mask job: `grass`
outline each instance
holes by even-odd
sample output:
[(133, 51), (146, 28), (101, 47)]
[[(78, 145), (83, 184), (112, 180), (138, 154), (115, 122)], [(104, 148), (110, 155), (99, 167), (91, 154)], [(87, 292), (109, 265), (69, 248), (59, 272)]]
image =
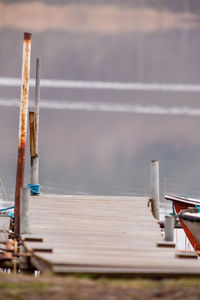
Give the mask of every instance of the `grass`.
[(200, 299), (200, 279), (166, 279), (162, 280), (136, 279), (112, 279), (106, 278), (92, 279), (87, 277), (67, 276), (50, 276), (45, 275), (37, 277), (22, 275), (10, 275), (0, 274), (0, 299), (36, 300), (44, 299), (53, 300), (57, 299), (74, 300), (131, 300), (135, 299), (139, 300), (148, 299), (191, 299), (189, 300)]

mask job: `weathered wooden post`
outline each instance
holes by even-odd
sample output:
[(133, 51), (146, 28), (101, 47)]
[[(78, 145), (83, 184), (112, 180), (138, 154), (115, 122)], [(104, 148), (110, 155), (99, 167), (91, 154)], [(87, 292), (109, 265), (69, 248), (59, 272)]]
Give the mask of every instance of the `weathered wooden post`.
[(151, 191), (152, 207), (152, 211), (155, 218), (159, 220), (159, 201), (160, 197), (159, 190), (159, 161), (155, 160), (152, 160), (151, 163)]
[(30, 233), (29, 218), (29, 213), (30, 195), (30, 191), (28, 187), (22, 187), (20, 191), (20, 234), (29, 233)]
[(30, 111), (29, 114), (29, 119), (30, 135), (30, 153), (31, 157), (35, 157), (37, 155), (36, 148), (36, 144), (35, 127), (35, 112)]
[(35, 112), (30, 111), (29, 114), (29, 119), (30, 137), (30, 147), (31, 165), (31, 172), (30, 181), (30, 185), (36, 185), (38, 184), (38, 180), (37, 163), (37, 159), (38, 155), (36, 151), (36, 132), (35, 128), (36, 128), (35, 116)]
[(15, 233), (20, 234), (20, 190), (24, 184), (24, 178), (25, 156), (26, 145), (27, 127), (27, 121), (28, 103), (29, 81), (30, 64), (31, 42), (31, 33), (24, 33), (23, 52), (22, 72), (21, 95), (20, 117), (19, 128), (18, 152), (17, 170), (16, 177), (15, 203)]
[(40, 60), (38, 57), (36, 60), (36, 74), (35, 95), (35, 112), (30, 112), (29, 114), (30, 128), (30, 144), (31, 164), (31, 168), (30, 185), (32, 193), (32, 195), (38, 195), (39, 193), (39, 183), (38, 185), (39, 179), (39, 164), (38, 149), (38, 145), (39, 125), (39, 109), (40, 89)]
[(38, 144), (39, 126), (39, 110), (40, 92), (40, 60), (38, 57), (36, 60), (36, 77), (35, 94), (35, 125), (36, 143), (36, 153), (38, 153)]
[(165, 241), (174, 241), (174, 234), (175, 220), (174, 216), (173, 216), (167, 215), (169, 216), (165, 216)]

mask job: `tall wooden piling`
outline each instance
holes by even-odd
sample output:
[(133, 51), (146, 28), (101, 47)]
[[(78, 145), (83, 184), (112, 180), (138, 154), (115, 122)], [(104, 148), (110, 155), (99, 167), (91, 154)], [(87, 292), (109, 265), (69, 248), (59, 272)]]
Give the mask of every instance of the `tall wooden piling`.
[(38, 155), (36, 149), (36, 123), (35, 112), (30, 111), (29, 114), (29, 119), (30, 137), (30, 147), (31, 165), (31, 170), (30, 183), (31, 185), (35, 185), (38, 184)]
[(20, 117), (19, 126), (18, 154), (17, 168), (16, 179), (15, 202), (15, 231), (18, 235), (20, 232), (20, 188), (22, 188), (24, 184), (24, 179), (25, 157), (26, 142), (27, 130), (27, 121), (28, 103), (29, 81), (30, 64), (31, 44), (31, 33), (24, 33), (23, 51), (22, 72), (21, 95)]
[(32, 134), (30, 137), (30, 143), (32, 138), (32, 148), (30, 149), (31, 157), (31, 169), (30, 184), (33, 185), (38, 185), (39, 181), (39, 164), (38, 149), (38, 145), (39, 125), (39, 110), (40, 90), (40, 60), (38, 57), (36, 60), (36, 70), (35, 91), (35, 113), (31, 112), (32, 115), (29, 115), (30, 119), (30, 134), (32, 129)]
[(152, 207), (152, 211), (155, 218), (159, 220), (159, 201), (160, 197), (159, 190), (159, 161), (155, 160), (152, 160), (151, 163), (151, 189)]
[(35, 121), (35, 112), (30, 111), (29, 114), (29, 121), (30, 137), (30, 153), (31, 157), (33, 157), (37, 156), (36, 145), (36, 136), (35, 131), (36, 133), (35, 126), (36, 128)]
[(35, 126), (36, 144), (36, 151), (38, 154), (38, 144), (39, 126), (39, 110), (40, 92), (40, 60), (38, 57), (36, 60), (36, 76), (35, 93)]

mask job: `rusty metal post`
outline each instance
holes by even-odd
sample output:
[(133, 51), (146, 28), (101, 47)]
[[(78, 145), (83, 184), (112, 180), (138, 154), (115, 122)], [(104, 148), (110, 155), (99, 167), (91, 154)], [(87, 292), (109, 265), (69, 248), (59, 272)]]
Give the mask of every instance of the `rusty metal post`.
[(20, 234), (20, 190), (24, 184), (24, 179), (25, 157), (26, 142), (27, 130), (27, 120), (28, 102), (29, 80), (30, 63), (31, 43), (31, 33), (24, 33), (23, 51), (22, 72), (21, 95), (20, 117), (19, 126), (18, 154), (17, 168), (16, 179), (15, 202), (15, 233)]

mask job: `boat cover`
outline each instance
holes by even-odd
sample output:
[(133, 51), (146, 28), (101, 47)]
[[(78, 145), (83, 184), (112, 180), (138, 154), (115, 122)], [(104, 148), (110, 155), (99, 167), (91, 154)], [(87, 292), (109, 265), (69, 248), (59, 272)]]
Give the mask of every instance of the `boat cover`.
[(184, 219), (182, 220), (187, 220), (193, 222), (200, 222), (200, 213), (196, 212), (197, 213), (183, 212), (180, 214), (179, 213), (179, 218)]
[(200, 203), (200, 199), (196, 199), (187, 197), (186, 196), (170, 195), (165, 195), (165, 198), (166, 200), (175, 201), (187, 203), (193, 205), (198, 205), (199, 207)]

